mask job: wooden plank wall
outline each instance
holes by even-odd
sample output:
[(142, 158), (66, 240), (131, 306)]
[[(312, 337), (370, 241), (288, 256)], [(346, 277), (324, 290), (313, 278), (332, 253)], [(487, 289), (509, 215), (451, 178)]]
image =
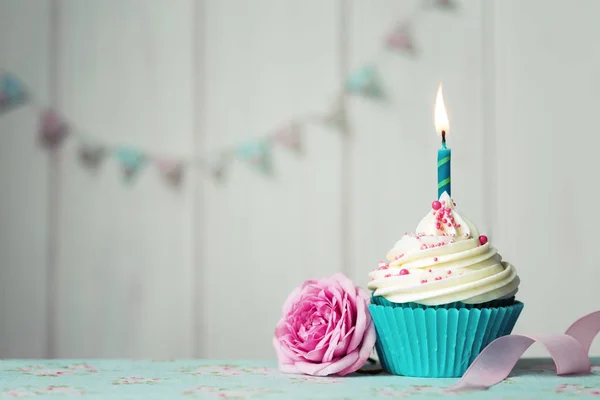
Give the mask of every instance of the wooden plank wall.
[[(448, 140), (453, 150), (453, 193), (460, 207), (520, 270), (527, 309), (516, 329), (523, 332), (557, 332), (599, 302), (592, 283), (600, 276), (594, 262), (594, 169), (589, 167), (598, 138), (593, 134), (598, 53), (589, 38), (598, 30), (592, 17), (600, 10), (593, 0), (584, 1), (576, 8), (565, 1), (549, 5), (541, 0), (477, 2), (458, 1), (453, 9), (434, 8), (433, 1), (286, 0), (199, 0), (155, 1), (1, 0), (0, 5), (0, 67), (19, 73), (40, 103), (55, 105), (80, 129), (107, 142), (137, 146), (147, 151), (178, 155), (210, 154), (273, 130), (289, 121), (330, 110), (346, 74), (375, 60), (385, 92), (385, 102), (346, 95), (342, 98), (351, 126), (346, 135), (313, 120), (303, 126), (303, 155), (275, 148), (273, 175), (266, 176), (237, 160), (220, 183), (197, 170), (188, 173), (179, 189), (168, 188), (154, 169), (143, 170), (132, 184), (124, 184), (116, 162), (106, 162), (94, 174), (78, 165), (74, 143), (69, 141), (59, 154), (50, 157), (35, 144), (36, 113), (28, 106), (0, 117), (0, 322), (0, 357), (153, 357), (272, 358), (271, 335), (287, 293), (303, 280), (342, 271), (364, 286), (367, 273), (405, 231), (413, 230), (435, 196), (437, 138), (433, 129), (433, 104), (438, 82), (442, 81), (451, 124)], [(382, 49), (383, 39), (396, 22), (412, 20), (416, 54), (396, 54)], [(551, 21), (561, 16), (566, 23), (560, 32)]]

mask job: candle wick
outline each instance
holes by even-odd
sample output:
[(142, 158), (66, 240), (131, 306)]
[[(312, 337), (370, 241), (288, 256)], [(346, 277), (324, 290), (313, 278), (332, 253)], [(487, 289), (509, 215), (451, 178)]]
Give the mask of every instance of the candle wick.
[(441, 131), (442, 139), (442, 146), (445, 150), (446, 146), (446, 134), (445, 130), (443, 130)]

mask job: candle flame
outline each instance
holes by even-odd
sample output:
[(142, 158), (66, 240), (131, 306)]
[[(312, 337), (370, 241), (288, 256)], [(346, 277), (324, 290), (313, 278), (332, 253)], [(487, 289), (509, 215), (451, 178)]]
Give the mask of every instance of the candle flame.
[(444, 103), (442, 91), (442, 86), (440, 82), (437, 93), (435, 106), (434, 117), (436, 131), (440, 136), (443, 130), (447, 135), (449, 128), (449, 123), (447, 114)]

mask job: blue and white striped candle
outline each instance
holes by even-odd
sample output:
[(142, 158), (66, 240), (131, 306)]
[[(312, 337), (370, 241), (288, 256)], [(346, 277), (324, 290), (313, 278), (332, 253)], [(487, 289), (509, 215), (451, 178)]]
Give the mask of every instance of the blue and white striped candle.
[(449, 123), (444, 104), (441, 83), (437, 93), (435, 109), (435, 122), (436, 130), (442, 137), (442, 147), (438, 151), (437, 163), (438, 179), (438, 200), (445, 191), (449, 195), (451, 195), (451, 149), (448, 148), (446, 142), (446, 137), (449, 127)]

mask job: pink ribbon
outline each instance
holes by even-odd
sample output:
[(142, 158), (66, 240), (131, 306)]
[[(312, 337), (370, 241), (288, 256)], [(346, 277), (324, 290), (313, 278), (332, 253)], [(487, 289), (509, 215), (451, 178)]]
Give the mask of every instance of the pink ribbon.
[(516, 335), (510, 335), (498, 338), (492, 342), (481, 352), (458, 382), (447, 389), (449, 391), (484, 390), (503, 381), (510, 373), (521, 356), (533, 343), (537, 342), (544, 346), (555, 363), (557, 375), (584, 374), (589, 374), (591, 370), (591, 363), (588, 355), (591, 344), (596, 336), (600, 331), (600, 311), (596, 311), (581, 318), (571, 325), (564, 334)]

